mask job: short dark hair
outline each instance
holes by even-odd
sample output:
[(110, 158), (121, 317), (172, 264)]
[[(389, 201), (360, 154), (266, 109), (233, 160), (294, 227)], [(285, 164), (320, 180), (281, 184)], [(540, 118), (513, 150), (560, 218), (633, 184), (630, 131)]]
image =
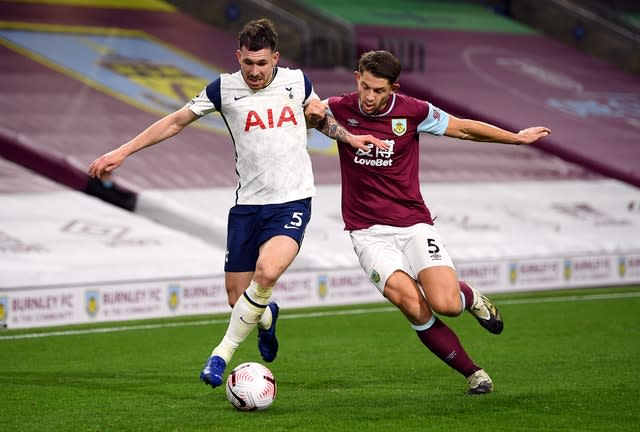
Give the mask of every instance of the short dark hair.
[(369, 51), (364, 53), (360, 58), (358, 65), (358, 69), (361, 74), (367, 71), (379, 78), (384, 78), (388, 80), (390, 84), (394, 84), (397, 81), (401, 71), (401, 65), (399, 60), (394, 55), (387, 51), (380, 50), (378, 51)]
[(243, 47), (250, 51), (258, 51), (268, 47), (275, 52), (276, 50), (278, 39), (278, 35), (272, 22), (265, 18), (249, 21), (240, 32), (238, 36), (238, 40), (240, 49)]

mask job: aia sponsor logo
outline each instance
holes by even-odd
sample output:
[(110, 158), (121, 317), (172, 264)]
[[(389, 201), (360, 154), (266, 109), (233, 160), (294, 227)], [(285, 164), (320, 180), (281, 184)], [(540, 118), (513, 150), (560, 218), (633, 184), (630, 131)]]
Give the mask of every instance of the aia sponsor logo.
[(278, 112), (271, 108), (269, 108), (264, 112), (260, 113), (254, 110), (248, 111), (244, 131), (248, 132), (255, 128), (259, 128), (260, 130), (278, 128), (289, 125), (294, 126), (299, 125), (291, 106), (285, 106)]

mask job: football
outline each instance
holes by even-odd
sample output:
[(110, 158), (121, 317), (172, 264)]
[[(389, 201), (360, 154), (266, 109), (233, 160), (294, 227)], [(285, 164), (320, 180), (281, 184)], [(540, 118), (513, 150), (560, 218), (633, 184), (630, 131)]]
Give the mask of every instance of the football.
[(226, 383), (226, 396), (236, 409), (242, 411), (263, 410), (271, 406), (275, 398), (277, 390), (276, 381), (271, 371), (265, 366), (259, 363), (251, 362), (247, 362), (239, 365), (229, 373)]

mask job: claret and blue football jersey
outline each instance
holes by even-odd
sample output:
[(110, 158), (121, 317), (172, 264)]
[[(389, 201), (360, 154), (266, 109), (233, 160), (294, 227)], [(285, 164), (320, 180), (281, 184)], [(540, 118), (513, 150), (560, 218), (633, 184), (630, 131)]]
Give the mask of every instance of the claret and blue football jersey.
[(419, 180), (419, 132), (443, 135), (447, 127), (449, 117), (447, 113), (424, 101), (392, 92), (386, 107), (377, 115), (367, 115), (361, 111), (357, 92), (338, 97), (332, 97), (326, 100), (331, 113), (350, 133), (359, 135), (370, 134), (389, 143), (389, 149), (383, 150), (370, 145), (367, 152), (341, 142), (338, 147), (340, 158), (342, 181), (342, 211), (346, 230), (364, 229), (377, 224), (406, 227), (421, 223), (433, 224), (433, 220), (421, 194)]

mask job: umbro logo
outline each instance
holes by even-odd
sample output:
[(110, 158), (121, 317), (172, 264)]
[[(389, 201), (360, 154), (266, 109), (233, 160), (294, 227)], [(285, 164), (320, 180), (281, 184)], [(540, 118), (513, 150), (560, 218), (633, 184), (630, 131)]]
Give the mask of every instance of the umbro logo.
[(359, 124), (359, 122), (355, 119), (350, 118), (350, 119), (347, 120), (347, 123), (351, 126), (358, 126)]
[(249, 95), (246, 95), (242, 96), (236, 96), (235, 95), (234, 100), (237, 101), (244, 98), (248, 96)]

